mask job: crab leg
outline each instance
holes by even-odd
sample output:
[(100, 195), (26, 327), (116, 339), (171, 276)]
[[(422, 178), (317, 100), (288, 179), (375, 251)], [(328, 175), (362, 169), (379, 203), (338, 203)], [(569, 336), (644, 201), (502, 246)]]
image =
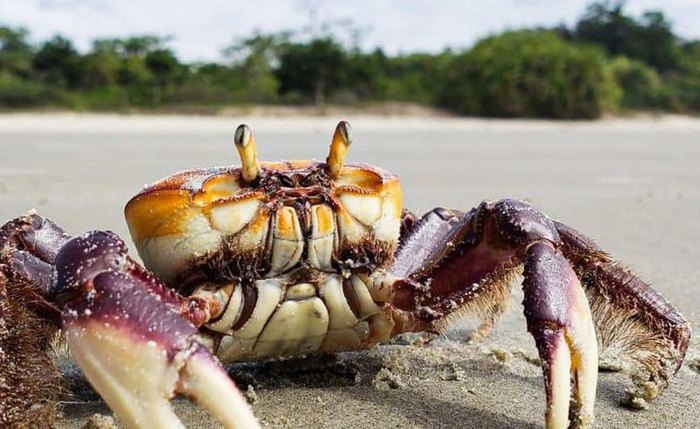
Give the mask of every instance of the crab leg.
[(124, 244), (113, 233), (93, 232), (72, 239), (62, 248), (56, 259), (58, 281), (56, 286), (60, 299), (66, 301), (63, 317), (63, 327), (70, 349), (86, 376), (111, 408), (129, 428), (183, 428), (167, 401), (176, 393), (186, 394), (211, 411), (226, 428), (250, 429), (259, 427), (246, 402), (221, 365), (199, 341), (197, 327), (181, 316), (189, 301), (176, 295), (128, 258)]
[(683, 315), (657, 292), (617, 263), (591, 240), (571, 227), (555, 222), (556, 227), (563, 242), (562, 250), (571, 263), (584, 288), (590, 302), (593, 317), (596, 322), (597, 335), (603, 357), (614, 351), (612, 358), (627, 358), (635, 364), (632, 378), (636, 386), (626, 390), (626, 404), (634, 408), (644, 408), (667, 388), (681, 365), (688, 346), (691, 333), (690, 325)]
[[(495, 203), (487, 202), (465, 214), (451, 210), (435, 209), (416, 221), (408, 214), (398, 250), (388, 274), (375, 277), (372, 294), (393, 304), (395, 324), (401, 331), (444, 330), (452, 319), (466, 313), (479, 315), (486, 321), (482, 327), (487, 331), (508, 301), (511, 279), (524, 267), (525, 316), (542, 360), (547, 396), (546, 420), (548, 428), (585, 427), (592, 425), (597, 372), (598, 344), (616, 350), (642, 367), (642, 371), (634, 374), (636, 388), (627, 391), (632, 405), (641, 407), (658, 396), (670, 383), (684, 356), (690, 335), (690, 326), (686, 319), (658, 293), (616, 263), (590, 240), (576, 231), (551, 219), (528, 204), (512, 200), (503, 200)], [(569, 392), (573, 392), (574, 409), (569, 412)], [(568, 385), (573, 376), (573, 386)]]
[[(593, 323), (585, 294), (569, 263), (554, 246), (555, 235), (547, 235), (546, 229), (531, 227), (531, 235), (520, 240), (506, 239), (500, 235), (487, 205), (466, 214), (437, 208), (424, 216), (404, 239), (391, 272), (401, 280), (394, 280), (392, 302), (404, 313), (396, 315), (408, 319), (399, 325), (417, 330), (429, 328), (444, 330), (452, 317), (468, 312), (479, 314), (491, 325), (495, 316), (501, 313), (509, 296), (509, 284), (518, 265), (525, 265), (525, 280), (523, 286), (525, 294), (524, 308), (529, 330), (533, 336), (542, 361), (547, 398), (546, 423), (548, 429), (568, 428), (571, 417), (571, 428), (583, 428), (592, 426), (597, 376), (597, 347)], [(540, 221), (533, 215), (522, 223)], [(572, 391), (575, 409), (569, 411)], [(419, 286), (429, 280), (430, 288)]]
[[(526, 254), (523, 286), (525, 295), (523, 302), (528, 329), (535, 339), (542, 363), (547, 399), (546, 424), (548, 428), (567, 428), (571, 417), (571, 428), (590, 427), (594, 419), (593, 407), (595, 402), (598, 358), (595, 331), (585, 293), (567, 260), (550, 243), (538, 242), (529, 247)], [(574, 384), (572, 397), (570, 384), (573, 375)], [(575, 407), (569, 411), (570, 397)]]
[(53, 260), (58, 249), (68, 238), (59, 227), (35, 214), (31, 213), (6, 223), (0, 229), (0, 427), (52, 427), (57, 414), (55, 403), (62, 394), (60, 375), (50, 357), (50, 340), (58, 329), (60, 322), (60, 310), (47, 299), (54, 277)]

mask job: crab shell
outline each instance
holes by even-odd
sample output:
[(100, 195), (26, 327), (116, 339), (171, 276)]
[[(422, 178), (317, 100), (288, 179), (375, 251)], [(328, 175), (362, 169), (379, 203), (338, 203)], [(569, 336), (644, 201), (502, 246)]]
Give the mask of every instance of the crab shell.
[(301, 267), (313, 270), (338, 273), (343, 269), (367, 268), (370, 272), (390, 260), (397, 246), (401, 222), (402, 196), (399, 178), (376, 167), (362, 164), (345, 164), (337, 177), (330, 179), (325, 162), (302, 160), (294, 161), (261, 163), (261, 174), (254, 186), (245, 184), (240, 168), (230, 167), (190, 170), (175, 174), (146, 187), (126, 204), (125, 215), (133, 241), (145, 265), (170, 286), (186, 292), (192, 290), (198, 283), (236, 278), (270, 278)]

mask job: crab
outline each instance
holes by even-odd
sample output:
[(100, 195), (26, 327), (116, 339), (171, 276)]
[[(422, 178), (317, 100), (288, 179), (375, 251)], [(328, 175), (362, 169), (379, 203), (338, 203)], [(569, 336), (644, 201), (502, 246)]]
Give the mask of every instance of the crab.
[(242, 165), (182, 171), (146, 187), (128, 202), (124, 211), (132, 239), (147, 270), (128, 254), (126, 244), (112, 232), (94, 231), (70, 238), (60, 227), (35, 212), (7, 222), (0, 231), (0, 427), (50, 426), (62, 388), (49, 355), (53, 336), (60, 331), (83, 374), (127, 428), (182, 428), (168, 401), (175, 393), (188, 396), (210, 411), (226, 428), (254, 429), (260, 426), (222, 364), (246, 360), (263, 360), (367, 348), (407, 332), (443, 332), (459, 315), (476, 314), (483, 320), (470, 339), (485, 338), (505, 309), (513, 280), (522, 274), (524, 316), (540, 357), (546, 393), (544, 419), (546, 428), (585, 428), (593, 426), (599, 351), (613, 349), (637, 365), (628, 397), (637, 405), (653, 400), (668, 387), (684, 358), (691, 332), (689, 322), (659, 294), (612, 259), (589, 238), (519, 200), (487, 201), (468, 211), (435, 208), (419, 218), (404, 208), (398, 177), (372, 165), (344, 163), (352, 138), (351, 128), (344, 120), (335, 128), (326, 162), (309, 161), (259, 162), (254, 138), (248, 126), (240, 125), (233, 137)]

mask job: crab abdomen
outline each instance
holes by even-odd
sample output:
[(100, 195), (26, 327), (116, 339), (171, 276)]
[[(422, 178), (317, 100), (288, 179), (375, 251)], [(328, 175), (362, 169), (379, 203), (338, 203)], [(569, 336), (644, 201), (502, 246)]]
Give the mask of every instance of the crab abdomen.
[(374, 301), (366, 284), (366, 277), (354, 274), (346, 278), (339, 274), (323, 273), (308, 282), (298, 283), (293, 275), (280, 276), (213, 289), (205, 285), (193, 294), (206, 299), (218, 299), (222, 301), (222, 311), (202, 329), (202, 335), (210, 340), (210, 346), (221, 361), (227, 362), (359, 349), (390, 339), (393, 329), (393, 322), (384, 305)]

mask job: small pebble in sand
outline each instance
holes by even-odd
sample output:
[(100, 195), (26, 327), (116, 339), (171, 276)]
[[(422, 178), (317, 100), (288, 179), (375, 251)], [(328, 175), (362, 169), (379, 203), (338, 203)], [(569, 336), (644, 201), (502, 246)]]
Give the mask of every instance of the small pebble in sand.
[(499, 364), (504, 365), (509, 361), (511, 357), (511, 353), (505, 350), (498, 348), (492, 348), (489, 352), (490, 356), (494, 358)]
[(445, 380), (450, 381), (465, 381), (467, 378), (466, 373), (453, 362), (450, 362), (449, 366), (451, 370), (444, 378)]
[(246, 390), (245, 395), (247, 398), (249, 403), (253, 405), (257, 403), (258, 401), (258, 397), (252, 385), (248, 385)]
[(633, 409), (640, 410), (647, 409), (648, 405), (647, 401), (643, 398), (639, 397), (630, 397), (623, 403)]
[(461, 392), (466, 393), (473, 395), (478, 395), (477, 391), (473, 388), (461, 388)]
[(83, 426), (82, 429), (118, 429), (114, 422), (113, 418), (110, 416), (98, 414), (93, 414)]
[(700, 372), (700, 357), (696, 357), (696, 358), (690, 360), (688, 366), (693, 370), (697, 372)]
[(397, 389), (405, 387), (405, 385), (402, 381), (399, 375), (392, 372), (386, 368), (382, 368), (375, 376), (372, 382), (373, 386), (379, 390)]
[(625, 390), (627, 397), (623, 400), (623, 404), (633, 409), (641, 410), (648, 408), (648, 402), (659, 396), (659, 386), (655, 383), (651, 381), (645, 381), (648, 376), (645, 372), (641, 371), (639, 373), (633, 374), (632, 378), (635, 382), (635, 386)]

